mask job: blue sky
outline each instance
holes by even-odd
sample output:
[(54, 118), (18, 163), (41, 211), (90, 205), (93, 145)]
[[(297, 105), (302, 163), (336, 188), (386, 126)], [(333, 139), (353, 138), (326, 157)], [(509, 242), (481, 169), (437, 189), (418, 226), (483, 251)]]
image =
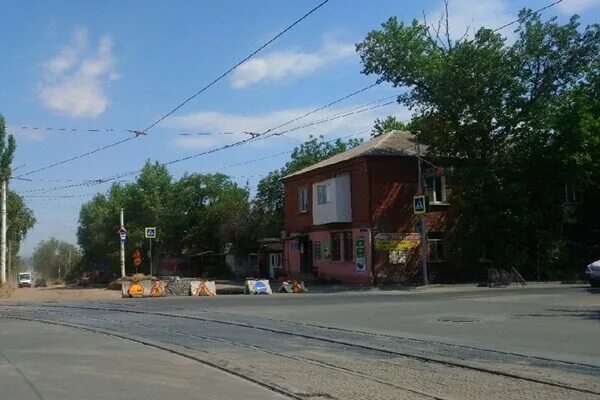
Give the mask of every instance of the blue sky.
[[(0, 49), (0, 111), (6, 118), (8, 131), (17, 137), (18, 147), (14, 164), (20, 174), (129, 137), (126, 129), (141, 130), (236, 63), (321, 1), (317, 0), (211, 1), (40, 1), (1, 2)], [(37, 243), (52, 236), (75, 243), (79, 207), (95, 193), (105, 191), (110, 184), (68, 188), (47, 192), (42, 189), (78, 183), (140, 168), (146, 159), (166, 161), (208, 150), (246, 137), (243, 131), (263, 131), (374, 82), (376, 78), (363, 76), (358, 58), (354, 53), (354, 44), (392, 15), (407, 22), (426, 14), (429, 22), (440, 16), (442, 1), (356, 0), (332, 0), (245, 64), (150, 131), (148, 135), (73, 162), (26, 176), (32, 181), (13, 180), (10, 187), (23, 195), (39, 221), (22, 246), (22, 255), (29, 256)], [(243, 186), (247, 180), (253, 188), (263, 174), (286, 163), (288, 153), (245, 165), (231, 165), (288, 151), (309, 135), (323, 135), (331, 139), (367, 131), (375, 118), (393, 114), (406, 120), (411, 113), (397, 105), (389, 105), (280, 136), (199, 157), (169, 167), (176, 178), (187, 172), (226, 173)], [(453, 35), (462, 35), (467, 26), (497, 27), (514, 19), (520, 7), (539, 9), (551, 1), (450, 0), (450, 22)], [(364, 104), (393, 95), (398, 91), (383, 84), (287, 127), (294, 127)], [(584, 26), (599, 21), (600, 0), (566, 0), (543, 13), (564, 20), (574, 13), (581, 14)], [(68, 131), (22, 129), (26, 127), (79, 129)], [(82, 132), (87, 129), (113, 130), (106, 132)], [(77, 196), (68, 198), (30, 197), (35, 196)], [(211, 135), (181, 135), (201, 132), (216, 133)], [(368, 137), (368, 131), (356, 137)], [(502, 33), (512, 34), (510, 27)]]

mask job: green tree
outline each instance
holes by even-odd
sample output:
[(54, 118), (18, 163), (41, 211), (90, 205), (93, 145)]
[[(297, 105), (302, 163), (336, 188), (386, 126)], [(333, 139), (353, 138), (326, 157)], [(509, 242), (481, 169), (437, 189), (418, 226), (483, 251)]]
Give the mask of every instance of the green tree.
[[(11, 166), (16, 148), (16, 142), (14, 136), (6, 134), (5, 120), (2, 114), (0, 114), (0, 182), (5, 183), (7, 188), (11, 175), (12, 170)], [(0, 284), (4, 283), (3, 280), (7, 271), (3, 269), (2, 272), (2, 279), (0, 279)], [(8, 191), (7, 193), (7, 204), (8, 202)]]
[[(501, 34), (485, 28), (480, 29), (472, 39), (451, 40), (448, 34), (443, 41), (430, 33), (430, 29), (416, 20), (407, 25), (392, 17), (383, 25), (383, 30), (370, 32), (357, 48), (362, 60), (364, 74), (376, 74), (396, 87), (407, 88), (399, 97), (400, 103), (414, 110), (413, 123), (424, 141), (429, 144), (429, 155), (438, 160), (451, 160), (459, 167), (451, 180), (456, 189), (451, 208), (453, 227), (450, 237), (452, 256), (460, 264), (473, 264), (482, 259), (490, 259), (501, 267), (521, 266), (532, 276), (539, 265), (548, 275), (557, 269), (566, 267), (566, 253), (564, 192), (560, 190), (568, 182), (577, 182), (579, 188), (592, 188), (577, 166), (579, 161), (592, 157), (593, 151), (585, 145), (584, 132), (570, 123), (574, 94), (591, 83), (590, 75), (597, 63), (600, 52), (600, 33), (598, 24), (581, 29), (576, 16), (562, 26), (553, 19), (543, 22), (539, 15), (529, 10), (520, 12), (516, 42), (508, 44)], [(588, 126), (596, 127), (597, 115), (586, 112)], [(591, 170), (599, 169), (597, 165), (588, 165)]]
[(71, 268), (78, 265), (80, 257), (79, 252), (76, 246), (67, 242), (58, 240), (53, 237), (49, 239), (42, 241), (35, 247), (32, 260), (34, 271), (38, 274), (48, 279), (54, 279), (63, 278), (69, 274)]
[(0, 180), (7, 182), (11, 177), (11, 166), (16, 148), (16, 143), (15, 139), (13, 135), (6, 135), (5, 120), (2, 114), (0, 114)]
[(395, 130), (405, 131), (409, 129), (409, 125), (401, 121), (397, 120), (395, 116), (389, 114), (385, 119), (381, 119), (377, 118), (374, 122), (374, 126), (371, 132), (371, 137), (376, 137), (388, 132)]
[(7, 240), (11, 257), (10, 263), (7, 268), (10, 268), (10, 276), (16, 276), (13, 274), (21, 268), (18, 255), (21, 243), (25, 238), (27, 234), (35, 225), (36, 221), (33, 211), (26, 206), (21, 196), (14, 192), (9, 190), (7, 193)]
[[(158, 234), (153, 243), (153, 253), (166, 257), (208, 251), (221, 252), (227, 243), (231, 243), (240, 251), (249, 251), (249, 233), (252, 229), (249, 220), (250, 209), (247, 189), (237, 186), (224, 174), (187, 174), (175, 181), (164, 165), (147, 161), (135, 182), (125, 184), (115, 183), (106, 194), (99, 194), (81, 207), (78, 232), (78, 242), (83, 252), (83, 265), (88, 268), (97, 265), (110, 265), (116, 273), (119, 263), (119, 240), (118, 233), (120, 208), (124, 209), (126, 227), (128, 231), (126, 245), (126, 268), (132, 272), (131, 256), (137, 248), (145, 255), (150, 244), (144, 237), (144, 227), (156, 225)], [(145, 256), (141, 270), (149, 271), (149, 260)]]

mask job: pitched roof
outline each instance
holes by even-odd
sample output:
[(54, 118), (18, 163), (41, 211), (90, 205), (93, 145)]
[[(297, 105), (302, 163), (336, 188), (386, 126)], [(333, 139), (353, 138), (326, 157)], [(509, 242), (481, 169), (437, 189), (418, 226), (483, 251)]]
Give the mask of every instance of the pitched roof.
[[(392, 156), (412, 156), (416, 155), (415, 148), (417, 141), (413, 134), (403, 131), (396, 130), (383, 134), (344, 152), (338, 154), (298, 171), (284, 177), (284, 179), (302, 174), (321, 168), (337, 164), (338, 163), (356, 158), (367, 156), (389, 155)], [(421, 149), (422, 153), (426, 153), (427, 149), (426, 145), (421, 144)]]

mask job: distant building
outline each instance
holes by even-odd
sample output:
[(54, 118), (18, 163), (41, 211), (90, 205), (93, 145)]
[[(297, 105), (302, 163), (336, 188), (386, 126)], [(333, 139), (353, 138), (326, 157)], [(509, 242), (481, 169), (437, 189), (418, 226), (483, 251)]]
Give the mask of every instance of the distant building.
[[(417, 159), (415, 151), (416, 141), (413, 135), (406, 132), (394, 131), (375, 138), (356, 147), (283, 178), (285, 196), (284, 205), (285, 232), (281, 233), (284, 240), (283, 267), (293, 275), (306, 279), (309, 275), (321, 280), (345, 283), (370, 284), (387, 281), (399, 282), (419, 280), (421, 272), (419, 246), (418, 219), (413, 210), (413, 196), (417, 194)], [(424, 164), (430, 208), (426, 216), (430, 275), (444, 274), (445, 263), (446, 197), (445, 176)], [(425, 152), (427, 147), (421, 144), (421, 151)]]

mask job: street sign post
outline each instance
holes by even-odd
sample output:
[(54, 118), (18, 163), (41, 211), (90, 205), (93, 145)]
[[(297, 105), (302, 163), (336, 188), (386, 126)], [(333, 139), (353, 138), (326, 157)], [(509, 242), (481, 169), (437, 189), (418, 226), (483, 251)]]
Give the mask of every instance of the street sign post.
[(149, 239), (149, 251), (150, 271), (150, 275), (152, 276), (153, 271), (153, 267), (152, 246), (152, 239), (156, 238), (157, 231), (156, 227), (145, 227), (145, 237)]
[(136, 249), (133, 255), (133, 263), (136, 268), (136, 273), (138, 272), (138, 268), (141, 264), (142, 263), (141, 254), (139, 250), (140, 249)]

